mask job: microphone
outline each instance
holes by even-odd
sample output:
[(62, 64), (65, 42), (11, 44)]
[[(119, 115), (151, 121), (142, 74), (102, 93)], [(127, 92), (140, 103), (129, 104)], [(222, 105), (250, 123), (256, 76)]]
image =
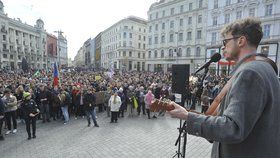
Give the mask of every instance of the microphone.
[(209, 67), (212, 62), (217, 62), (221, 59), (221, 55), (218, 53), (216, 53), (212, 55), (210, 60), (197, 70), (194, 74), (198, 73), (200, 71), (205, 68)]

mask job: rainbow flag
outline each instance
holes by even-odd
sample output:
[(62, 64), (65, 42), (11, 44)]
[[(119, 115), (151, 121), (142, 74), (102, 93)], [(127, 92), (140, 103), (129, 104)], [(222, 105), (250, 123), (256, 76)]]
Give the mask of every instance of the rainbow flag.
[(59, 84), (59, 74), (58, 70), (57, 63), (54, 63), (54, 68), (53, 81), (53, 86), (58, 86)]

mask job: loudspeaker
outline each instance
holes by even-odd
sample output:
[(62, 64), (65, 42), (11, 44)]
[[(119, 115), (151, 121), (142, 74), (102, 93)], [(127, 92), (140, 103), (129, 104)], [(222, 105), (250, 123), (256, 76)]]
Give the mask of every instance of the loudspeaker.
[(190, 66), (187, 64), (182, 64), (178, 65), (172, 65), (172, 92), (174, 93), (183, 94), (181, 95), (186, 95), (186, 89), (189, 84), (189, 80)]

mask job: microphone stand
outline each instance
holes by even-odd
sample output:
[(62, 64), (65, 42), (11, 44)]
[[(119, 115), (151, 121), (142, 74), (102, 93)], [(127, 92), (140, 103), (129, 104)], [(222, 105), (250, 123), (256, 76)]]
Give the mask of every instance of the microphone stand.
[[(174, 157), (178, 156), (178, 158), (185, 158), (186, 147), (187, 139), (187, 130), (186, 132), (187, 121), (183, 121), (185, 122), (182, 124), (182, 120), (180, 118), (180, 127), (176, 129), (180, 130), (179, 131), (179, 134), (177, 139), (175, 143), (175, 146), (179, 145), (178, 146), (178, 150), (177, 150), (175, 155), (171, 158), (176, 158)], [(204, 72), (201, 83), (198, 85), (198, 89), (195, 95), (196, 95), (196, 97), (200, 98), (202, 94), (203, 90), (203, 81), (204, 81), (209, 70), (209, 65), (205, 67)], [(181, 137), (183, 137), (183, 141), (182, 153), (180, 152), (181, 150)], [(184, 105), (185, 100), (184, 100), (182, 96), (182, 105)], [(182, 135), (183, 133), (183, 136)]]

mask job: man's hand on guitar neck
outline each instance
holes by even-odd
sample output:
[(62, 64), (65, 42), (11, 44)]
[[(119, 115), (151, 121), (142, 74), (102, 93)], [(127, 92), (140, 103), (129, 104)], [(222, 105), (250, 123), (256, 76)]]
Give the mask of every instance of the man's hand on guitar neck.
[(186, 109), (174, 102), (170, 102), (170, 104), (174, 106), (175, 109), (167, 112), (171, 115), (172, 118), (177, 118), (185, 120), (187, 120), (188, 115), (188, 111)]

